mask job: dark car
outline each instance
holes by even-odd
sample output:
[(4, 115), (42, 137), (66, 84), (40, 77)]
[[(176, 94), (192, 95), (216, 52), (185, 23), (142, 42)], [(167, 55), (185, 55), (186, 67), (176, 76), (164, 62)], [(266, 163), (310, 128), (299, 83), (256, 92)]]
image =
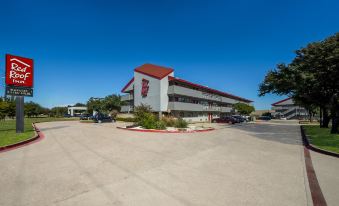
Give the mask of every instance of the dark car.
[(68, 118), (73, 117), (69, 114), (64, 114), (63, 116), (64, 118)]
[(269, 116), (262, 116), (257, 119), (262, 120), (268, 121), (271, 120), (271, 117)]
[(232, 117), (236, 119), (238, 123), (241, 123), (246, 121), (246, 119), (239, 115), (232, 115)]
[(219, 117), (221, 118), (216, 118), (212, 120), (212, 123), (225, 123), (234, 124), (239, 122), (235, 119), (236, 118), (231, 117)]
[(99, 123), (107, 122), (111, 122), (113, 121), (112, 117), (109, 116), (105, 114), (99, 113), (97, 113), (93, 118), (94, 122)]
[(92, 119), (92, 116), (89, 114), (81, 114), (80, 116), (80, 120), (88, 120)]

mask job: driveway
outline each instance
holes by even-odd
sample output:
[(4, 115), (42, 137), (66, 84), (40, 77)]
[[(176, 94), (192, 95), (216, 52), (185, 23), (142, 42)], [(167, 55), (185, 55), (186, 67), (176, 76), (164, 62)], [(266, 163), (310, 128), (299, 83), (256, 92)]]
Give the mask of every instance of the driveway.
[(43, 140), (34, 144), (4, 153), (0, 153), (0, 205), (9, 206), (13, 205), (38, 206), (46, 205), (71, 206), (82, 205), (123, 205), (152, 206), (167, 205), (171, 206), (180, 205), (210, 205), (214, 206), (237, 205), (311, 205), (308, 191), (308, 184), (305, 178), (303, 152), (300, 142), (300, 134), (298, 125), (260, 124), (249, 124), (238, 126), (217, 125), (217, 130), (203, 133), (175, 134), (143, 133), (116, 129), (114, 124), (87, 124), (76, 122), (51, 122), (37, 124), (45, 135)]

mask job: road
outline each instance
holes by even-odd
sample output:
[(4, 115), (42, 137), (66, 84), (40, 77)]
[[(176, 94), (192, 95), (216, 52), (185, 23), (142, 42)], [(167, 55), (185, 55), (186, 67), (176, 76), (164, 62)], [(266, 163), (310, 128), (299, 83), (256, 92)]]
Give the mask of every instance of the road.
[(218, 125), (215, 131), (201, 133), (183, 134), (172, 134), (144, 133), (117, 129), (114, 124), (87, 124), (76, 122), (51, 122), (37, 124), (46, 137), (42, 141), (14, 150), (0, 154), (0, 205), (7, 206), (17, 205), (34, 206), (53, 205), (62, 206), (125, 205), (152, 206), (167, 205), (171, 206), (180, 205), (211, 205), (215, 206), (234, 205), (311, 205), (301, 143), (299, 127), (295, 125), (263, 124), (248, 124), (236, 126)]

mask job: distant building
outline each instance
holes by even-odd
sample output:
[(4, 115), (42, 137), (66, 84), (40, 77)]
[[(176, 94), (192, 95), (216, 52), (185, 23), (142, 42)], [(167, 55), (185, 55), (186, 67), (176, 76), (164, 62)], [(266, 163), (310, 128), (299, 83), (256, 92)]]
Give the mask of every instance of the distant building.
[(196, 122), (209, 121), (223, 115), (229, 115), (233, 113), (233, 104), (240, 102), (249, 104), (253, 101), (247, 99), (201, 85), (197, 84), (178, 78), (174, 77), (174, 70), (170, 68), (149, 64), (145, 64), (134, 69), (134, 76), (120, 92), (128, 93), (121, 98), (127, 103), (121, 108), (121, 112), (133, 112), (135, 106), (142, 104), (146, 104), (150, 106), (154, 112), (158, 112), (160, 114), (167, 114), (182, 118), (190, 122)]
[(251, 116), (259, 117), (263, 115), (265, 113), (270, 113), (271, 114), (275, 112), (274, 110), (255, 110), (255, 111), (251, 113)]
[(287, 98), (280, 101), (276, 102), (272, 104), (272, 110), (274, 110), (273, 114), (272, 112), (272, 117), (277, 118), (285, 118), (289, 120), (290, 119), (308, 119), (309, 115), (306, 109), (295, 104), (292, 98)]
[(81, 107), (69, 106), (67, 107), (68, 113), (71, 117), (72, 115), (72, 117), (81, 115), (82, 113), (87, 111), (87, 107)]

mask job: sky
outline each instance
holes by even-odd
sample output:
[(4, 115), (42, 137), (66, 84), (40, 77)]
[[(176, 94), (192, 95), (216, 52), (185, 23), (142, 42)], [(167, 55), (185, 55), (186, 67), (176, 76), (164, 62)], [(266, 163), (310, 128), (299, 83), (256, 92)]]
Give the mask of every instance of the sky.
[[(0, 76), (4, 76), (5, 66), (5, 54), (11, 54), (34, 59), (35, 72), (34, 81), (34, 97), (25, 97), (25, 101), (34, 101), (46, 107), (73, 104), (79, 102), (85, 103), (90, 97), (102, 97), (112, 94), (120, 94), (120, 91), (133, 75), (133, 69), (145, 63), (151, 63), (173, 68), (177, 77), (252, 100), (256, 109), (270, 109), (272, 103), (285, 98), (273, 95), (258, 98), (258, 86), (267, 72), (279, 63), (289, 63), (294, 57), (294, 51), (312, 42), (321, 40), (339, 31), (339, 1), (292, 0), (272, 1), (255, 0), (219, 1), (193, 1), (177, 0), (167, 1), (157, 0), (111, 1), (107, 0), (79, 1), (36, 1), (0, 0)], [(0, 95), (4, 94), (4, 79), (0, 78)]]

